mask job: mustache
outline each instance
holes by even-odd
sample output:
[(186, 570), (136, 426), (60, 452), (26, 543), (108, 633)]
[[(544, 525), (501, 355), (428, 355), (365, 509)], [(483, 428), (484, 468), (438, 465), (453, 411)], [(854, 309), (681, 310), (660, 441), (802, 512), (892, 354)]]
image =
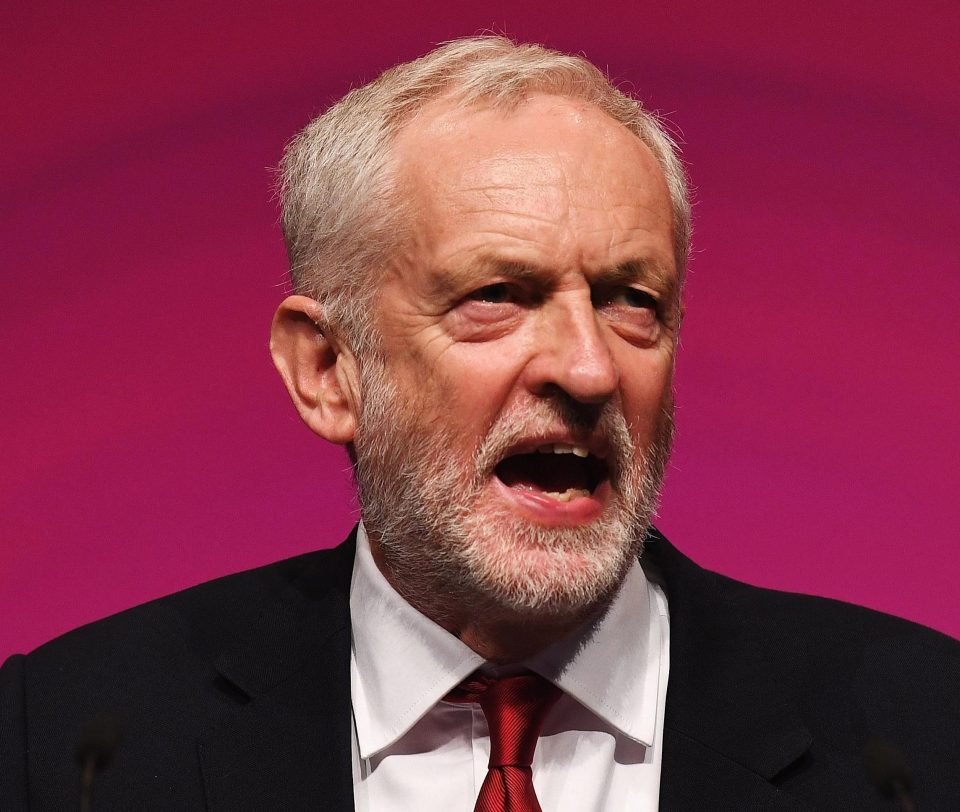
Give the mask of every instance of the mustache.
[(522, 442), (560, 432), (564, 432), (585, 440), (602, 439), (610, 450), (605, 460), (611, 482), (616, 487), (634, 458), (635, 446), (626, 420), (618, 405), (610, 400), (601, 406), (579, 404), (558, 396), (550, 399), (543, 399), (516, 406), (501, 414), (491, 427), (474, 457), (475, 485), (481, 485), (512, 449)]

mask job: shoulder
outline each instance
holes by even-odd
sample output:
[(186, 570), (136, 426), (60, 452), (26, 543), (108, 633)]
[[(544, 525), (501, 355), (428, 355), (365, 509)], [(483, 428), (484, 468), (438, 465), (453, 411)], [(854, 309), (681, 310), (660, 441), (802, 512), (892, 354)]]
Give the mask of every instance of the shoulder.
[(24, 671), (29, 678), (41, 679), (47, 676), (62, 679), (67, 672), (91, 668), (98, 671), (119, 666), (129, 669), (151, 669), (157, 659), (162, 659), (168, 672), (174, 664), (209, 659), (212, 653), (224, 650), (235, 644), (277, 606), (299, 606), (311, 603), (320, 595), (348, 591), (353, 551), (349, 540), (337, 548), (313, 552), (250, 570), (224, 576), (142, 604), (71, 631), (41, 646), (24, 658)]
[(893, 736), (907, 716), (915, 716), (909, 726), (943, 742), (960, 740), (960, 641), (920, 624), (838, 600), (759, 588), (716, 576), (721, 580), (720, 589), (732, 596), (731, 605), (745, 623), (755, 627), (770, 650), (783, 652), (799, 669), (809, 714), (827, 726), (848, 714), (856, 714), (858, 723)]
[(698, 567), (655, 532), (642, 557), (666, 590), (670, 619), (670, 672), (666, 726), (763, 775), (784, 790), (834, 808), (863, 809), (874, 791), (865, 781), (864, 752), (870, 739), (887, 740), (903, 752), (914, 770), (918, 802), (928, 808), (953, 808), (960, 791), (954, 763), (960, 754), (960, 643), (944, 634), (895, 617), (840, 601), (759, 588)]
[(855, 659), (869, 669), (871, 663), (910, 669), (930, 658), (955, 669), (960, 663), (960, 642), (940, 632), (910, 621), (839, 600), (754, 586), (702, 568), (683, 555), (655, 530), (648, 549), (656, 574), (666, 583), (671, 615), (716, 629), (723, 628), (741, 638), (761, 642), (769, 647), (802, 650), (813, 668), (819, 666), (828, 670), (852, 664)]
[[(687, 662), (711, 664), (710, 680), (729, 675), (728, 690), (748, 678), (748, 671), (777, 675), (797, 690), (811, 713), (861, 713), (865, 725), (885, 715), (897, 719), (913, 707), (932, 717), (945, 713), (960, 724), (960, 642), (937, 631), (906, 620), (837, 600), (772, 590), (746, 584), (697, 566), (657, 533), (645, 553), (665, 584), (671, 621), (671, 660), (683, 668)], [(709, 677), (695, 672), (690, 678), (701, 683)]]
[(782, 645), (802, 649), (811, 671), (827, 674), (843, 673), (851, 677), (862, 676), (876, 682), (883, 676), (890, 680), (900, 673), (910, 674), (922, 669), (924, 684), (948, 674), (960, 680), (960, 641), (926, 626), (865, 607), (834, 599), (756, 587), (713, 573), (718, 592), (725, 596), (730, 611), (737, 614), (746, 627), (769, 639), (782, 641)]
[[(70, 755), (85, 730), (98, 719), (110, 716), (122, 732), (118, 769), (107, 771), (97, 784), (100, 796), (127, 799), (108, 808), (195, 808), (199, 790), (197, 742), (231, 720), (250, 698), (281, 682), (294, 683), (301, 672), (311, 668), (310, 677), (345, 670), (349, 644), (349, 588), (353, 557), (352, 539), (341, 546), (220, 578), (133, 608), (65, 634), (29, 654), (12, 656), (0, 670), (0, 759), (0, 808), (25, 809), (28, 790), (31, 808), (59, 808), (76, 795), (76, 769)], [(337, 655), (319, 662), (315, 651), (322, 646)]]

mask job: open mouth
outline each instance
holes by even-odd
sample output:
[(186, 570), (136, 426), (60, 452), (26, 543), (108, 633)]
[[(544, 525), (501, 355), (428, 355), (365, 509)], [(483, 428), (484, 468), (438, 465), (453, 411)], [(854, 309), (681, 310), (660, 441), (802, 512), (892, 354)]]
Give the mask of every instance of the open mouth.
[(560, 502), (567, 502), (580, 497), (590, 497), (608, 477), (607, 465), (603, 460), (591, 453), (587, 447), (560, 443), (547, 443), (539, 446), (529, 453), (518, 453), (507, 457), (496, 466), (495, 474), (506, 487), (532, 491)]

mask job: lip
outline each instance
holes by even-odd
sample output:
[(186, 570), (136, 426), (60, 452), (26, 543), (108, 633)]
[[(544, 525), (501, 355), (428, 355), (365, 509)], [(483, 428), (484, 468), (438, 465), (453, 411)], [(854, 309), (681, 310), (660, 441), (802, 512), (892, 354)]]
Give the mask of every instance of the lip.
[[(492, 481), (499, 496), (509, 502), (516, 511), (538, 524), (549, 527), (572, 526), (582, 525), (599, 518), (610, 499), (612, 493), (609, 480), (603, 480), (589, 496), (576, 497), (567, 502), (561, 502), (532, 489), (506, 486), (498, 477), (494, 476)], [(569, 442), (569, 440), (559, 439), (552, 442)], [(551, 440), (541, 440), (540, 445)]]

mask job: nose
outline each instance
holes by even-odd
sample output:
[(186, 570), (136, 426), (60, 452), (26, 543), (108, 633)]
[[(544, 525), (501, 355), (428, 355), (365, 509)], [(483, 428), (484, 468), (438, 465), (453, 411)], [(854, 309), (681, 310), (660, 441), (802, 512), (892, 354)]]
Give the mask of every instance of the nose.
[(541, 312), (535, 341), (536, 345), (525, 371), (526, 385), (529, 391), (540, 396), (550, 396), (561, 390), (576, 401), (589, 404), (603, 404), (614, 395), (620, 380), (620, 373), (612, 354), (608, 335), (588, 295), (585, 302), (581, 296), (575, 301), (546, 305)]

